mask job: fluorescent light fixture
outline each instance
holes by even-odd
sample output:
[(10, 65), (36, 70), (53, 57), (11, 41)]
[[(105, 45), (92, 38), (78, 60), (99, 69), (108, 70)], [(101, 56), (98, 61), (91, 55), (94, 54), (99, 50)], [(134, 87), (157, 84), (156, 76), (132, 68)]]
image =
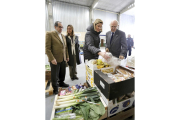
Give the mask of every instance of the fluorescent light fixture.
[(94, 5), (93, 9), (94, 8), (97, 6), (98, 2)]

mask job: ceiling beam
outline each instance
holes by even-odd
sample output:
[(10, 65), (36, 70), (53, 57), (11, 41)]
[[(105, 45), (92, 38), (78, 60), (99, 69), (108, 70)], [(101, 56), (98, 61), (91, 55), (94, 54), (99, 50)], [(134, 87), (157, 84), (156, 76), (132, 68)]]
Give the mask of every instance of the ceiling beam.
[(94, 5), (100, 0), (94, 0), (91, 6), (90, 6), (89, 19), (90, 24), (94, 22), (94, 18), (93, 15), (94, 17), (93, 12), (94, 7), (93, 9)]
[[(118, 13), (121, 14), (133, 8), (134, 6), (135, 8), (135, 2), (133, 2), (131, 3), (124, 8)], [(131, 7), (128, 6), (132, 5), (131, 6)]]
[(48, 4), (51, 3), (51, 0), (46, 0), (47, 5)]
[(61, 3), (66, 3), (74, 5), (78, 5), (84, 7), (88, 7), (88, 8), (92, 6), (88, 6), (79, 4), (73, 3), (62, 1), (56, 0), (52, 0), (54, 1), (63, 2)]
[(94, 6), (94, 5), (100, 0), (94, 0), (94, 1), (90, 7), (92, 10)]
[(98, 10), (107, 12), (115, 14), (120, 14), (117, 12), (115, 12), (102, 9), (95, 8), (95, 10)]

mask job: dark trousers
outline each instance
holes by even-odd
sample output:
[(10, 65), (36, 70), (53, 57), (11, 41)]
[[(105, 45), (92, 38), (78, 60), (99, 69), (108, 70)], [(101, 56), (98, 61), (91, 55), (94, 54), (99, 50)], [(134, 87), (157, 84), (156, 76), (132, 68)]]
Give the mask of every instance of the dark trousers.
[(128, 46), (129, 56), (131, 56), (131, 46)]
[[(132, 51), (131, 46), (128, 46), (128, 51), (126, 52), (128, 52), (128, 56), (131, 56), (131, 49)], [(127, 54), (126, 54), (125, 58), (127, 58)]]
[(73, 62), (73, 66), (69, 66), (69, 72), (71, 79), (77, 77), (77, 73), (76, 62), (76, 55), (73, 55), (73, 60), (74, 58)]
[(51, 70), (51, 78), (52, 86), (54, 90), (54, 91), (58, 91), (58, 87), (59, 85), (64, 83), (66, 71), (66, 63), (67, 62), (63, 61), (59, 63), (56, 64), (58, 65), (55, 65), (50, 62)]

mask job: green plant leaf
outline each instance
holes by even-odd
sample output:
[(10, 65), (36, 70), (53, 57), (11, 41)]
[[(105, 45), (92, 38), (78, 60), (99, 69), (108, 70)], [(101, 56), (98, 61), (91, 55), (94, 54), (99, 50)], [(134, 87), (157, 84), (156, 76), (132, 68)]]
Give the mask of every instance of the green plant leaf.
[(88, 120), (89, 112), (90, 106), (89, 105), (85, 106), (81, 105), (83, 106), (80, 106), (80, 108), (84, 118), (84, 120)]
[(90, 108), (89, 117), (93, 119), (94, 118), (98, 117), (100, 116), (96, 113), (91, 109)]
[(97, 103), (101, 105), (96, 105), (94, 104), (90, 105), (90, 108), (94, 110), (94, 112), (100, 115), (104, 115), (105, 111), (104, 105), (100, 102)]

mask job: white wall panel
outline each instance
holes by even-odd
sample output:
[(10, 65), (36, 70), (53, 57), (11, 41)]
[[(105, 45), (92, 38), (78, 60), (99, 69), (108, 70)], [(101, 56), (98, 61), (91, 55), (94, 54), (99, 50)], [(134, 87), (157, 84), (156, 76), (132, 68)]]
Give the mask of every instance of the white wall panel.
[(53, 1), (52, 3), (53, 7), (53, 16), (54, 22), (57, 21), (63, 22), (62, 23), (63, 27), (64, 27), (63, 31), (66, 31), (67, 29), (67, 25), (69, 24), (73, 25), (75, 32), (86, 32), (86, 29), (89, 25), (89, 8), (83, 6), (70, 4), (57, 1)]
[(94, 17), (94, 21), (96, 19), (101, 19), (103, 22), (103, 32), (100, 34), (106, 34), (106, 32), (110, 31), (110, 22), (113, 20), (117, 20), (117, 14), (112, 13), (98, 10), (94, 10), (93, 13)]

